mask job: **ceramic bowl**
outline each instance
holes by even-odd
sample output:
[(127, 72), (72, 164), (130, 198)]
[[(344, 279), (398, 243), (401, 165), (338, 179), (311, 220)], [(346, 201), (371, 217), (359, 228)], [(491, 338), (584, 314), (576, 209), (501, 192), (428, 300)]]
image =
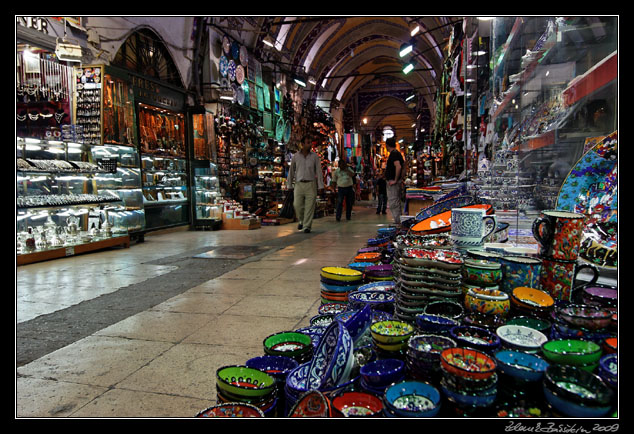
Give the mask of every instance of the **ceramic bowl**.
[(286, 396), (291, 401), (295, 401), (303, 394), (309, 390), (307, 385), (308, 373), (310, 366), (310, 361), (305, 363), (301, 364), (290, 372), (287, 376), (284, 388)]
[(483, 352), (488, 352), (496, 350), (500, 345), (500, 338), (494, 333), (488, 330), (481, 328), (461, 325), (455, 327), (450, 330), (450, 335), (456, 342), (460, 346), (470, 347)]
[(320, 284), (320, 288), (322, 292), (327, 293), (342, 295), (347, 295), (348, 292), (356, 291), (359, 285), (335, 285), (322, 282)]
[(299, 365), (297, 361), (289, 357), (277, 356), (270, 356), (266, 355), (248, 359), (245, 365), (250, 368), (257, 369), (266, 373), (277, 379), (285, 380), (286, 376)]
[(319, 306), (318, 310), (318, 314), (322, 315), (325, 314), (331, 314), (335, 315), (343, 312), (347, 310), (347, 305), (339, 303), (326, 303), (328, 304), (323, 304)]
[(607, 328), (611, 322), (612, 311), (594, 306), (573, 304), (557, 308), (557, 316), (570, 325), (583, 328), (590, 330), (595, 330)]
[(362, 291), (354, 291), (348, 294), (348, 301), (352, 309), (361, 309), (366, 305), (370, 305), (374, 308), (386, 307), (394, 304), (394, 294), (391, 292), (380, 290), (368, 290), (370, 289)]
[(582, 298), (585, 304), (590, 305), (594, 305), (604, 307), (616, 307), (618, 304), (618, 291), (617, 287), (596, 285), (594, 286), (584, 287), (582, 291)]
[(547, 400), (556, 410), (569, 417), (601, 417), (607, 415), (612, 407), (613, 392), (599, 376), (573, 366), (550, 365), (546, 370), (543, 383), (544, 394)]
[(357, 254), (354, 258), (355, 262), (367, 262), (373, 264), (371, 265), (375, 265), (381, 260), (382, 254), (379, 252), (366, 252), (368, 253), (363, 253)]
[(469, 258), (464, 260), (464, 265), (462, 269), (462, 276), (464, 281), (476, 285), (488, 286), (491, 285), (498, 285), (502, 278), (502, 273), (501, 264), (496, 262), (479, 259), (473, 259)]
[(379, 277), (388, 277), (393, 275), (393, 266), (390, 264), (382, 264), (380, 265), (373, 265), (369, 266), (365, 269), (366, 277), (370, 276)]
[(238, 402), (234, 403), (224, 403), (213, 406), (199, 412), (195, 417), (261, 417), (265, 417), (264, 413), (257, 406), (245, 403)]
[(382, 388), (386, 387), (392, 383), (402, 380), (405, 374), (405, 363), (400, 359), (382, 359), (371, 362), (361, 367), (360, 374), (366, 385), (376, 388)]
[(344, 417), (377, 417), (382, 414), (383, 408), (383, 403), (378, 397), (372, 394), (368, 393), (353, 391), (348, 391), (336, 397), (332, 400), (332, 407), (340, 415)]
[(334, 387), (349, 380), (349, 376), (353, 363), (353, 342), (344, 324), (338, 321), (333, 321), (326, 329), (311, 359), (307, 376), (307, 383), (308, 389), (321, 389)]
[(459, 320), (464, 315), (464, 309), (460, 303), (454, 301), (448, 300), (441, 300), (428, 303), (424, 310), (424, 314), (437, 315), (441, 315), (455, 320)]
[(441, 353), (446, 349), (456, 347), (457, 345), (456, 341), (448, 337), (439, 335), (424, 334), (410, 337), (408, 341), (408, 355), (415, 360), (419, 360), (434, 363), (439, 362)]
[(529, 354), (521, 351), (507, 350), (503, 350), (495, 353), (495, 355), (498, 371), (516, 379), (528, 382), (536, 382), (541, 381), (546, 370), (549, 365), (547, 361), (534, 354)]
[(548, 337), (542, 333), (534, 329), (519, 325), (503, 325), (496, 330), (496, 334), (500, 339), (505, 347), (512, 349), (516, 349), (520, 351), (533, 352), (537, 352), (544, 343), (548, 341)]
[(232, 365), (219, 368), (216, 372), (216, 383), (219, 388), (235, 396), (260, 397), (274, 393), (276, 386), (276, 380), (270, 375), (260, 370), (239, 365)]
[(311, 339), (312, 344), (313, 348), (317, 347), (322, 336), (327, 326), (323, 325), (316, 325), (314, 326), (303, 327), (295, 330), (295, 332), (302, 333), (308, 335)]
[(424, 313), (415, 315), (415, 322), (418, 329), (424, 333), (431, 333), (448, 334), (449, 330), (460, 323), (457, 319), (451, 318), (441, 315)]
[(380, 321), (373, 323), (370, 327), (370, 331), (373, 339), (378, 343), (390, 345), (391, 344), (397, 344), (405, 342), (414, 334), (414, 326), (406, 322), (394, 320), (387, 320), (385, 321)]
[(385, 406), (396, 416), (401, 417), (434, 417), (438, 415), (441, 407), (441, 395), (438, 389), (428, 383), (417, 381), (403, 381), (390, 386), (385, 390), (384, 397)]
[(440, 384), (441, 390), (448, 400), (456, 404), (460, 407), (479, 408), (491, 406), (495, 401), (497, 396), (497, 386), (495, 385), (490, 386), (486, 389), (478, 392), (469, 392), (453, 389), (448, 383), (446, 378), (442, 378)]
[(313, 326), (320, 326), (318, 325), (326, 326), (333, 322), (335, 317), (335, 314), (331, 313), (327, 314), (322, 314), (316, 315), (310, 318), (310, 325)]
[(482, 380), (494, 375), (496, 368), (496, 364), (494, 359), (490, 356), (480, 351), (468, 348), (455, 347), (444, 350), (441, 354), (441, 366), (448, 372), (457, 376), (477, 380)]
[(359, 249), (358, 248), (357, 254), (364, 253), (374, 252), (378, 252), (382, 249), (379, 247), (373, 246), (371, 247), (367, 247)]
[(347, 267), (352, 269), (363, 272), (365, 271), (367, 267), (374, 265), (376, 265), (372, 262), (354, 262), (347, 265)]
[(287, 417), (292, 418), (302, 418), (331, 417), (331, 407), (330, 402), (320, 391), (312, 390), (301, 395), (293, 405), (288, 412)]
[(465, 295), (464, 302), (465, 308), (471, 312), (477, 312), (486, 315), (506, 316), (510, 309), (510, 302), (508, 294), (498, 290), (483, 288), (470, 288)]
[(598, 372), (600, 377), (609, 385), (613, 387), (617, 387), (618, 383), (618, 356), (616, 353), (613, 353), (602, 356), (599, 362), (599, 368)]
[(345, 281), (343, 282), (360, 281), (363, 275), (360, 271), (342, 267), (322, 267), (321, 270), (321, 275), (322, 277), (336, 281)]
[(543, 356), (552, 364), (577, 365), (586, 365), (598, 362), (602, 354), (601, 346), (594, 342), (575, 339), (555, 339), (544, 343), (541, 348)]
[(459, 252), (453, 250), (441, 249), (404, 248), (402, 251), (401, 261), (406, 265), (415, 266), (434, 267), (446, 270), (451, 270), (455, 271), (460, 270), (464, 262)]
[(552, 325), (550, 321), (543, 319), (534, 317), (522, 316), (514, 316), (516, 317), (506, 319), (505, 325), (516, 325), (528, 327), (538, 331), (547, 336), (550, 334), (550, 330)]
[(527, 309), (550, 310), (554, 307), (555, 302), (551, 295), (546, 292), (539, 289), (526, 287), (517, 287), (512, 290), (511, 295), (511, 301), (520, 307)]
[(312, 344), (310, 336), (296, 331), (284, 331), (270, 335), (263, 340), (264, 351), (266, 355), (276, 355), (295, 358), (304, 355), (312, 350)]
[(353, 341), (356, 344), (361, 337), (366, 333), (372, 323), (373, 316), (371, 306), (366, 304), (362, 309), (356, 311), (353, 315), (349, 317), (343, 322)]
[(392, 279), (391, 281), (386, 281), (369, 283), (359, 286), (357, 290), (360, 291), (370, 290), (374, 290), (393, 291), (395, 288), (395, 283)]
[(615, 353), (618, 351), (618, 338), (616, 337), (609, 337), (604, 340), (602, 346), (604, 353), (608, 354)]

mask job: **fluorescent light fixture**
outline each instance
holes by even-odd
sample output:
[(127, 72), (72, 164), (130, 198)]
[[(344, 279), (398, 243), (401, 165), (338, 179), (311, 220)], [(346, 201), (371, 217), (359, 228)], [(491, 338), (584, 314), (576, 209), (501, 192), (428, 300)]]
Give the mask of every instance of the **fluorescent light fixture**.
[(305, 79), (301, 78), (301, 77), (296, 76), (292, 78), (298, 85), (302, 87), (306, 87), (306, 83)]
[(413, 95), (408, 96), (405, 101), (409, 101), (413, 99), (413, 97), (414, 99), (416, 95), (415, 94), (411, 94)]
[(308, 81), (312, 86), (313, 84), (313, 86), (317, 84), (316, 79), (312, 77), (309, 77)]
[(411, 43), (407, 43), (402, 45), (399, 53), (400, 57), (404, 57), (405, 56), (413, 51), (413, 46)]
[(269, 46), (274, 48), (275, 47), (274, 43), (273, 38), (267, 35), (263, 40), (263, 43)]
[(410, 72), (414, 69), (414, 65), (412, 63), (408, 63), (408, 64), (404, 66), (403, 71), (404, 74), (408, 74)]
[(420, 30), (420, 26), (418, 25), (414, 25), (416, 26), (412, 28), (411, 33), (410, 33), (412, 37), (416, 35), (419, 31)]
[(477, 16), (478, 20), (483, 21), (490, 21), (496, 18), (494, 17), (478, 17)]

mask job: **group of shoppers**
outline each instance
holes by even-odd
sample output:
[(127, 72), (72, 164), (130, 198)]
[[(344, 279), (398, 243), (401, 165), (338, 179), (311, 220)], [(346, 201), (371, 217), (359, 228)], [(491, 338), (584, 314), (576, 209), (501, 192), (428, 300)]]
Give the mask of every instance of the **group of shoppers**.
[[(300, 150), (293, 155), (287, 179), (287, 189), (293, 193), (293, 203), (298, 223), (298, 230), (302, 230), (306, 233), (311, 233), (317, 195), (323, 193), (324, 187), (320, 157), (312, 149), (312, 139), (306, 135), (302, 140)], [(394, 138), (388, 138), (386, 142), (386, 147), (389, 154), (385, 170), (380, 174), (376, 184), (378, 204), (376, 214), (386, 214), (386, 208), (390, 209), (394, 223), (400, 226), (401, 212), (401, 187), (404, 176), (404, 160), (402, 155), (396, 148), (396, 142)], [(339, 166), (332, 176), (331, 185), (337, 192), (337, 199), (335, 216), (337, 221), (341, 220), (344, 200), (346, 204), (346, 220), (350, 220), (352, 215), (352, 207), (356, 197), (355, 192), (358, 182), (354, 171), (342, 157), (339, 161)]]

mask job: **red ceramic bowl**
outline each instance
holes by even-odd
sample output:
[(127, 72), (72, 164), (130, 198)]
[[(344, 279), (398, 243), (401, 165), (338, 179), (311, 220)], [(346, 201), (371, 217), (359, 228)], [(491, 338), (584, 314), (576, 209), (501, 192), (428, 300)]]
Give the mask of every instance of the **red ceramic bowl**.
[(604, 340), (603, 347), (604, 354), (608, 354), (615, 353), (618, 351), (618, 338), (616, 337), (610, 337), (612, 338), (607, 338)]
[(487, 379), (495, 373), (496, 369), (496, 363), (494, 359), (482, 352), (468, 348), (454, 347), (444, 350), (441, 354), (441, 365), (446, 371), (457, 376), (477, 380)]
[(346, 392), (332, 400), (332, 407), (343, 417), (375, 417), (382, 414), (383, 406), (381, 399), (372, 394), (360, 392)]

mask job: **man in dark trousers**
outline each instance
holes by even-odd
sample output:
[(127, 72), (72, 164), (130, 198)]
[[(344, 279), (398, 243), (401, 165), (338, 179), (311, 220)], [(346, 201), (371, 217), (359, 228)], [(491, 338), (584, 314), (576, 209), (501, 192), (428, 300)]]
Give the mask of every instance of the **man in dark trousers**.
[(385, 176), (387, 183), (387, 202), (395, 224), (400, 225), (401, 223), (401, 212), (402, 208), (401, 203), (401, 186), (404, 174), (402, 173), (404, 165), (404, 160), (402, 154), (396, 148), (396, 141), (394, 137), (386, 139), (386, 148), (389, 154), (386, 166)]
[(385, 178), (385, 174), (382, 172), (380, 172), (376, 184), (376, 194), (378, 201), (377, 209), (375, 214), (386, 214), (387, 204), (387, 182)]

